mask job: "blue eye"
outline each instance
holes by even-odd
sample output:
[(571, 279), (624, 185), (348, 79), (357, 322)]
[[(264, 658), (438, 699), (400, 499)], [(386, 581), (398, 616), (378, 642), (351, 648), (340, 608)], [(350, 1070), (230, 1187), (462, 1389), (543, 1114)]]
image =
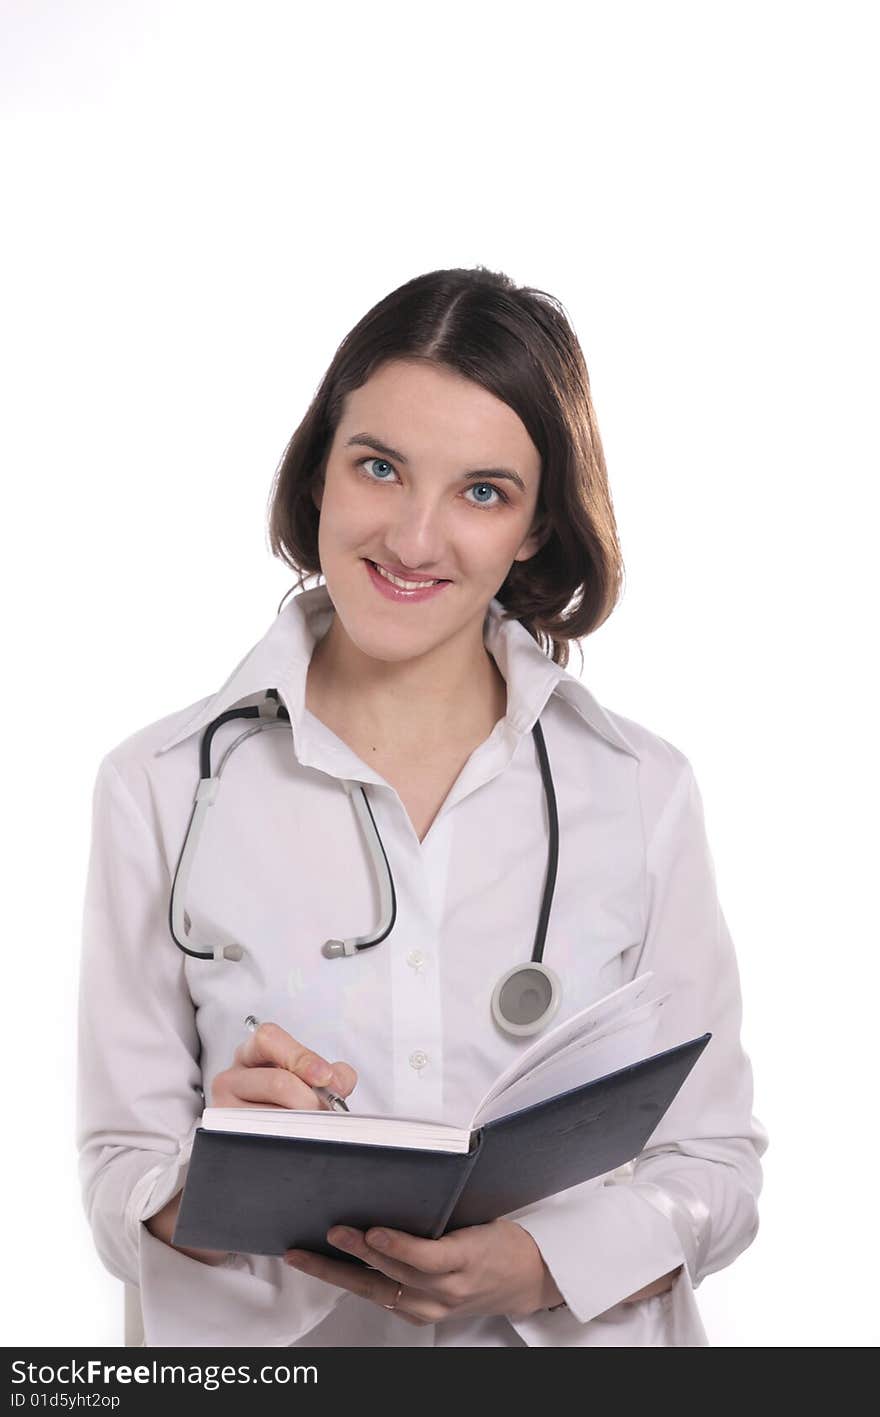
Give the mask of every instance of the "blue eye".
[[(494, 484), (485, 482), (471, 484), (468, 490), (485, 489), (496, 492), (503, 501), (508, 501), (507, 497)], [(481, 501), (474, 504), (481, 506), (491, 506), (496, 504), (493, 502), (487, 502)]]
[[(467, 490), (488, 489), (496, 493), (501, 502), (508, 503), (510, 498), (498, 487), (494, 483), (486, 481), (472, 484)], [(382, 457), (372, 455), (358, 460), (357, 467), (366, 469), (368, 463), (381, 464), (393, 471), (393, 465)], [(482, 501), (471, 502), (471, 506), (490, 508), (499, 504), (495, 501)], [(361, 474), (369, 480), (376, 481), (388, 481), (386, 477), (374, 477), (366, 470)]]
[(384, 463), (385, 466), (390, 468), (391, 464), (384, 459), (375, 456), (372, 456), (361, 459), (357, 466), (365, 466), (368, 462), (380, 463)]

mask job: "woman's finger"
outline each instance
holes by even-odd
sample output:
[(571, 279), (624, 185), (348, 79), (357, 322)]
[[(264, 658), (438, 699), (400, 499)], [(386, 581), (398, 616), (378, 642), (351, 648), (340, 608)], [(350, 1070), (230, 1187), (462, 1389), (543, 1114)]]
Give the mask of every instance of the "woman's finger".
[(333, 1079), (329, 1085), (343, 1097), (348, 1097), (357, 1085), (358, 1075), (354, 1068), (346, 1062), (337, 1060), (332, 1063)]
[(280, 1066), (258, 1067), (239, 1066), (228, 1069), (215, 1078), (211, 1093), (213, 1105), (234, 1107), (246, 1105), (259, 1106), (275, 1106), (280, 1108), (318, 1110), (324, 1106), (314, 1091), (296, 1075)]
[(302, 1044), (279, 1025), (267, 1021), (259, 1024), (236, 1049), (235, 1062), (243, 1067), (261, 1067), (273, 1064), (298, 1076), (311, 1085), (326, 1085), (332, 1072), (330, 1064), (319, 1054)]

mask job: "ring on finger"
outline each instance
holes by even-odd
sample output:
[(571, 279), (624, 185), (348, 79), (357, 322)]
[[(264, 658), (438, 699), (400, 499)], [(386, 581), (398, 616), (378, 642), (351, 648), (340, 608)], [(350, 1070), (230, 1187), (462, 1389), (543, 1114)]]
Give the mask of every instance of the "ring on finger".
[(383, 1304), (382, 1307), (390, 1311), (395, 1311), (400, 1300), (404, 1287), (402, 1283), (398, 1283), (397, 1287), (397, 1291), (393, 1300), (390, 1304)]

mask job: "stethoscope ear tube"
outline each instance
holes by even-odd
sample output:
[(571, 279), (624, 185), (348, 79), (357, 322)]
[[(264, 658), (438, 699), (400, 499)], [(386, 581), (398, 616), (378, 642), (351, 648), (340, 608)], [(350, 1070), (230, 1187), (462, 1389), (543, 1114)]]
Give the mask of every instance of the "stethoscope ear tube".
[(352, 804), (370, 853), (374, 872), (379, 882), (380, 900), (380, 924), (372, 934), (344, 939), (328, 939), (322, 946), (322, 955), (328, 959), (349, 957), (384, 940), (393, 928), (396, 920), (396, 893), (389, 862), (366, 794), (361, 783), (343, 779), (343, 787), (352, 800)]
[[(216, 801), (220, 786), (220, 778), (208, 778), (199, 780), (189, 826), (172, 887), (170, 906), (170, 929), (175, 942), (189, 956), (195, 958), (240, 960), (243, 954), (242, 946), (230, 941), (212, 945), (200, 940), (194, 933), (185, 908), (189, 882), (197, 844), (207, 811)], [(189, 940), (188, 946), (182, 943), (184, 936)]]
[[(266, 699), (259, 705), (224, 712), (207, 726), (200, 742), (200, 776), (195, 795), (193, 808), (172, 884), (169, 907), (169, 929), (175, 943), (182, 952), (193, 959), (240, 961), (244, 954), (243, 946), (233, 941), (218, 942), (213, 945), (194, 936), (185, 904), (197, 846), (208, 808), (215, 802), (219, 793), (221, 772), (229, 754), (245, 737), (266, 727), (279, 726), (278, 720), (289, 722), (288, 710), (279, 706), (277, 690), (270, 690)], [(261, 719), (260, 723), (242, 735), (225, 754), (218, 767), (216, 776), (212, 775), (211, 748), (213, 737), (218, 728), (227, 721), (240, 718)], [(189, 945), (183, 943), (183, 936), (189, 940)], [(205, 948), (192, 948), (200, 944)]]

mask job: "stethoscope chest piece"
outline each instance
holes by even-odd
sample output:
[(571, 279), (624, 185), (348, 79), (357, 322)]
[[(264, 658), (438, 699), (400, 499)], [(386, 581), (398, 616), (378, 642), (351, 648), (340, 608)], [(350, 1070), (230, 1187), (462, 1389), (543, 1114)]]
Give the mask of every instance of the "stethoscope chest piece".
[(505, 1032), (516, 1036), (533, 1034), (546, 1027), (558, 1011), (561, 995), (560, 982), (555, 972), (541, 962), (532, 961), (528, 964), (515, 966), (506, 972), (498, 982), (493, 992), (491, 1003), (492, 1015), (499, 1027)]

